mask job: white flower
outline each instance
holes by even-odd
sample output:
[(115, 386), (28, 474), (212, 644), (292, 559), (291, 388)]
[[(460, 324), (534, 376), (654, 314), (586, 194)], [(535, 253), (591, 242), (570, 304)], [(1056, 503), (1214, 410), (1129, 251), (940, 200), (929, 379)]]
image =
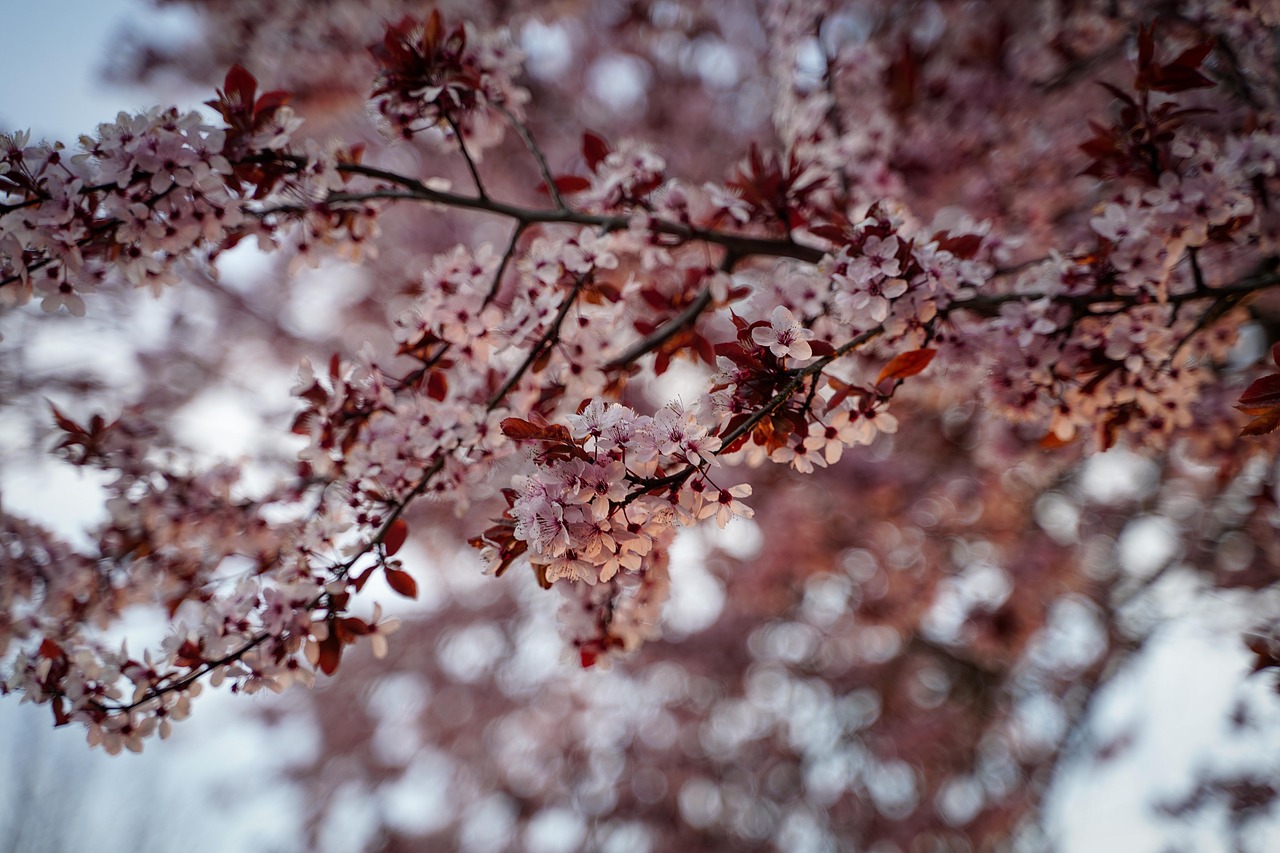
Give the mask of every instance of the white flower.
[(807, 341), (815, 336), (812, 330), (806, 329), (797, 322), (789, 309), (784, 306), (778, 305), (771, 314), (769, 327), (758, 327), (752, 330), (752, 338), (756, 344), (767, 348), (778, 358), (790, 356), (799, 360), (805, 360), (812, 357), (812, 349)]

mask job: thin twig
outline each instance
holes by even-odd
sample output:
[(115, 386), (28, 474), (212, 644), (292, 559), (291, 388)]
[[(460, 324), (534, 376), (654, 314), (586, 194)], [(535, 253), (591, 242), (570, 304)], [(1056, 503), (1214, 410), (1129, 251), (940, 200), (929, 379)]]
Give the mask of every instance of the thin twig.
[(476, 164), (466, 147), (465, 141), (459, 127), (453, 118), (446, 114), (445, 119), (452, 131), (458, 143), (459, 149), (469, 171), (476, 189), (477, 196), (482, 199), (488, 199), (489, 197), (480, 178)]
[(562, 302), (552, 323), (531, 350), (521, 365), (503, 384), (487, 403), (487, 411), (492, 411), (505, 396), (519, 381), (546, 349), (554, 343), (558, 336), (559, 330), (569, 310), (575, 302), (584, 280), (579, 279)]
[(489, 305), (497, 296), (500, 290), (502, 278), (515, 252), (520, 237), (528, 226), (522, 222), (517, 222), (511, 236), (506, 250), (494, 275), (493, 280), (483, 302), (482, 307)]
[(498, 104), (497, 108), (508, 120), (516, 130), (530, 154), (536, 161), (540, 174), (552, 201), (558, 210), (563, 211), (568, 209), (560, 194), (540, 146), (537, 145), (526, 125), (515, 117), (505, 106)]

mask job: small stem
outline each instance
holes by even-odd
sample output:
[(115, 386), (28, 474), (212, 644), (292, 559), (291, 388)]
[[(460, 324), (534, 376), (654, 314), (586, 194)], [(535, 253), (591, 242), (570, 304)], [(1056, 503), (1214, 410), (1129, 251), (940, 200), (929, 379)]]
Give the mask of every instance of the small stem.
[(520, 366), (490, 399), (487, 404), (487, 411), (492, 411), (519, 381), (546, 348), (554, 344), (561, 326), (582, 287), (583, 280), (579, 279), (562, 302), (551, 325), (531, 350)]
[(487, 200), (489, 197), (480, 178), (476, 164), (468, 151), (460, 128), (452, 117), (445, 113), (444, 118), (451, 129), (458, 143), (459, 149), (469, 171), (476, 189), (478, 198)]
[(515, 252), (519, 238), (528, 226), (524, 223), (517, 223), (512, 233), (506, 250), (496, 271), (488, 292), (483, 302), (483, 306), (489, 305), (497, 296), (500, 290), (502, 279), (508, 266)]
[(618, 369), (627, 365), (646, 354), (655, 350), (685, 327), (693, 323), (711, 301), (711, 285), (706, 285), (686, 308), (652, 333), (638, 341), (621, 354), (613, 359), (605, 365), (605, 370)]
[(503, 105), (497, 105), (497, 109), (505, 116), (515, 129), (529, 152), (536, 162), (542, 179), (557, 210), (564, 211), (568, 209), (560, 194), (541, 148), (537, 144), (527, 126), (519, 120)]

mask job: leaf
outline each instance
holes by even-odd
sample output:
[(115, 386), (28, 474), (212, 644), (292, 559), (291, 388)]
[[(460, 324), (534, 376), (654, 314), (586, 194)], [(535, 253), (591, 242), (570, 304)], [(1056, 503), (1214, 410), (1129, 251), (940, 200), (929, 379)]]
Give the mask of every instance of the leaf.
[(383, 537), (382, 542), (386, 556), (392, 556), (400, 550), (407, 538), (409, 529), (407, 523), (401, 518), (397, 518), (388, 528)]
[(448, 386), (447, 377), (444, 371), (438, 370), (432, 370), (428, 376), (427, 387), (427, 396), (439, 402), (443, 402), (447, 396), (448, 390)]
[(934, 239), (938, 240), (938, 249), (949, 252), (958, 258), (965, 259), (973, 259), (982, 245), (982, 236), (973, 234), (951, 235), (945, 232), (940, 232), (934, 235)]
[(715, 361), (716, 357), (714, 345), (707, 338), (695, 333), (693, 336), (693, 345), (700, 358), (710, 367), (715, 367)]
[[(591, 184), (587, 178), (575, 175), (566, 175), (564, 176), (556, 177), (553, 182), (557, 191), (563, 195), (569, 195), (584, 191), (590, 188)], [(547, 191), (545, 185), (541, 185), (541, 191), (545, 194)]]
[(516, 441), (542, 440), (567, 443), (571, 442), (571, 435), (565, 426), (557, 424), (551, 424), (540, 426), (520, 418), (512, 417), (503, 420), (500, 425), (504, 435)]
[(234, 95), (236, 100), (231, 103), (243, 110), (249, 109), (254, 103), (254, 97), (257, 86), (257, 79), (241, 65), (235, 64), (229, 69), (224, 82), (224, 93), (229, 99)]
[(809, 343), (813, 355), (817, 357), (825, 357), (834, 356), (836, 351), (830, 342), (822, 340), (811, 340)]
[(418, 594), (417, 583), (409, 573), (401, 570), (386, 568), (385, 575), (388, 585), (400, 595), (410, 599), (416, 599)]
[(330, 676), (335, 673), (340, 663), (342, 652), (342, 642), (336, 630), (331, 629), (326, 637), (318, 642), (319, 653), (317, 663), (323, 673)]
[(1213, 49), (1214, 41), (1211, 39), (1205, 42), (1185, 50), (1169, 64), (1195, 69), (1199, 67)]
[(938, 351), (931, 349), (918, 349), (897, 355), (884, 367), (878, 376), (875, 384), (879, 384), (887, 379), (901, 380), (920, 373), (928, 366)]
[(1241, 431), (1242, 436), (1246, 435), (1259, 436), (1271, 433), (1280, 425), (1280, 409), (1271, 409), (1250, 421)]
[(583, 133), (582, 153), (589, 168), (594, 172), (599, 163), (612, 151), (609, 144), (603, 137), (588, 131)]
[(1074, 439), (1062, 439), (1054, 432), (1050, 431), (1040, 439), (1039, 446), (1045, 450), (1054, 450), (1069, 446), (1073, 443)]
[(1115, 97), (1125, 103), (1136, 108), (1136, 101), (1127, 93), (1112, 84), (1102, 81), (1097, 81), (1098, 85), (1104, 88)]
[(59, 428), (68, 433), (79, 435), (87, 435), (86, 430), (63, 413), (50, 401), (49, 405), (52, 413)]
[(1239, 400), (1236, 407), (1246, 414), (1259, 415), (1272, 408), (1280, 408), (1280, 374), (1271, 374), (1256, 380), (1248, 387)]
[(61, 696), (56, 696), (51, 703), (51, 708), (54, 718), (54, 723), (55, 727), (60, 727), (71, 723), (71, 718), (66, 709), (66, 700)]
[[(1254, 416), (1252, 420), (1242, 428), (1241, 435), (1259, 436), (1268, 434), (1280, 427), (1280, 374), (1269, 374), (1254, 381), (1242, 395), (1236, 405), (1237, 409), (1247, 415)], [(1280, 363), (1280, 342), (1273, 345), (1271, 352), (1273, 361)]]
[(356, 592), (362, 591), (368, 580), (376, 569), (377, 565), (371, 565), (352, 579), (352, 586)]

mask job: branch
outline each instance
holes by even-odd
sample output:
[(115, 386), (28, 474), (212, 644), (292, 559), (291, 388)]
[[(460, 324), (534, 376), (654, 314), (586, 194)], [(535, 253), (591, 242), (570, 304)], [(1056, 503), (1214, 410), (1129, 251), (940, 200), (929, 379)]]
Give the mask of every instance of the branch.
[(517, 119), (505, 106), (497, 103), (496, 108), (510, 121), (537, 164), (542, 179), (557, 210), (564, 211), (568, 209), (560, 194), (543, 153), (525, 124)]
[(458, 142), (459, 149), (469, 171), (475, 186), (477, 194), (480, 199), (485, 199), (489, 197), (480, 178), (476, 164), (468, 151), (462, 134), (455, 120), (446, 113), (444, 117)]
[(531, 350), (519, 368), (509, 377), (495, 394), (488, 401), (486, 411), (491, 412), (506, 395), (519, 381), (541, 354), (558, 339), (559, 330), (583, 285), (585, 279), (579, 279), (562, 302), (552, 323)]

